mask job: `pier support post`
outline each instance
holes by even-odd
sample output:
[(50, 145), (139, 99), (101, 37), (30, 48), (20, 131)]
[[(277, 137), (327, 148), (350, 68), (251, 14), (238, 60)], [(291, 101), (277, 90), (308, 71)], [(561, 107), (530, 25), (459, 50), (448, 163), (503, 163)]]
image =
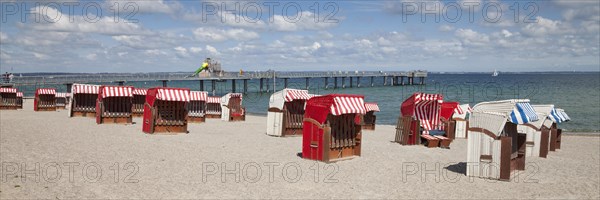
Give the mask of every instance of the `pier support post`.
[(353, 77), (349, 77), (350, 81), (349, 82), (349, 87), (352, 88), (353, 86)]
[(361, 78), (359, 75), (357, 78), (357, 88), (360, 88), (361, 87), (361, 83), (360, 82)]
[(340, 77), (342, 78), (341, 82), (342, 80), (342, 88), (346, 88), (345, 78), (347, 77)]
[(420, 85), (423, 85), (424, 84), (424, 80), (425, 78), (424, 77), (420, 77)]
[(408, 77), (408, 79), (409, 85), (413, 85), (413, 77)]
[(309, 80), (310, 82), (310, 78), (306, 77), (308, 78), (305, 78), (305, 87), (306, 85), (305, 89), (308, 90), (309, 90), (310, 85)]
[(284, 78), (284, 88), (288, 88), (288, 78)]
[(374, 76), (371, 76), (370, 79), (371, 79), (370, 82), (371, 87), (374, 87)]
[(405, 85), (404, 80), (404, 76), (401, 76), (400, 79), (400, 85), (403, 85), (401, 86)]
[(243, 79), (243, 93), (246, 94), (247, 94), (248, 91), (248, 87), (247, 83), (248, 79)]
[(167, 87), (167, 81), (169, 80), (162, 80), (162, 83), (163, 87)]
[(270, 92), (269, 82), (267, 79), (266, 84), (266, 91), (267, 93)]
[(337, 82), (338, 77), (334, 77), (334, 89), (337, 89), (338, 85), (338, 80)]
[(234, 93), (236, 92), (236, 80), (235, 79), (231, 79), (232, 83), (232, 88), (231, 92)]
[(65, 84), (67, 93), (71, 93), (72, 91), (72, 85), (74, 84), (70, 83), (66, 83), (68, 84)]
[(387, 76), (382, 77), (384, 78), (383, 83), (384, 86), (388, 85), (387, 84)]
[(391, 79), (391, 86), (396, 86), (397, 84), (397, 76), (392, 76)]
[(262, 93), (263, 91), (263, 83), (264, 79), (262, 78), (261, 77), (259, 81), (260, 83), (259, 82), (260, 87), (259, 85), (260, 89), (259, 88), (260, 91), (258, 92)]
[(216, 94), (216, 80), (211, 80), (211, 86), (212, 96), (215, 96)]
[(200, 91), (204, 91), (204, 80), (199, 80), (199, 89)]
[(328, 89), (328, 77), (325, 77), (324, 79), (325, 89)]

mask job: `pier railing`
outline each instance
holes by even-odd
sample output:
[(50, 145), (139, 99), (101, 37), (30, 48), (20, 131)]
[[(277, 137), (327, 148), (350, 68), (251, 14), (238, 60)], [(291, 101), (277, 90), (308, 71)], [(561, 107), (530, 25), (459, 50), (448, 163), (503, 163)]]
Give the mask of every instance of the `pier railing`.
[(292, 72), (270, 71), (254, 71), (250, 72), (225, 72), (213, 74), (205, 77), (189, 77), (190, 73), (177, 72), (173, 73), (117, 73), (95, 74), (81, 74), (59, 75), (27, 76), (14, 77), (12, 83), (18, 85), (53, 84), (88, 83), (127, 82), (142, 81), (164, 81), (187, 80), (220, 80), (243, 79), (250, 79), (273, 78), (283, 79), (290, 78), (314, 78), (337, 77), (381, 77), (385, 76), (396, 77), (427, 77), (427, 71), (410, 71), (406, 72), (394, 71), (385, 72), (381, 71), (376, 72), (372, 71), (336, 71), (314, 72)]

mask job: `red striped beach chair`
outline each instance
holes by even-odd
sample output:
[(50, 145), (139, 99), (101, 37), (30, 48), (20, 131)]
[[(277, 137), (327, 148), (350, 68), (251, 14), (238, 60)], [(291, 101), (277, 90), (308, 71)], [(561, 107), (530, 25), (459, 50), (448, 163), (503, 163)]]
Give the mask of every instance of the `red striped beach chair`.
[(56, 111), (56, 97), (55, 99), (56, 92), (54, 88), (40, 88), (35, 91), (34, 107), (34, 111)]
[(310, 97), (307, 90), (290, 89), (286, 88), (271, 95), (269, 102), (267, 121), (267, 135), (276, 136), (295, 136), (302, 135), (302, 128), (306, 102)]
[(16, 99), (16, 109), (23, 109), (23, 93), (21, 92), (17, 92), (16, 95), (17, 96)]
[(144, 107), (143, 128), (142, 126), (143, 132), (150, 134), (155, 134), (157, 133), (166, 134), (188, 133), (187, 125), (188, 105), (190, 99), (190, 90), (186, 88), (165, 88), (161, 87), (159, 88), (152, 88), (147, 91), (146, 100)]
[(208, 93), (205, 91), (191, 91), (190, 94), (190, 103), (188, 104), (189, 108), (188, 121), (191, 123), (200, 123), (205, 122), (206, 112), (206, 104), (208, 96)]
[(221, 119), (225, 121), (245, 121), (245, 109), (242, 105), (243, 95), (240, 93), (229, 93), (227, 94), (221, 98), (221, 108), (222, 112)]
[(139, 88), (134, 88), (133, 91), (133, 96), (132, 111), (132, 115), (135, 117), (141, 117), (143, 116), (144, 104), (146, 100), (146, 97), (147, 89)]
[(0, 110), (15, 110), (18, 108), (17, 97), (17, 89), (15, 88), (0, 87)]
[(365, 130), (375, 130), (376, 119), (375, 112), (379, 112), (380, 110), (377, 103), (373, 102), (367, 102), (366, 104), (365, 102), (366, 114), (360, 117), (362, 117), (362, 129)]
[(360, 123), (360, 115), (364, 115), (366, 112), (364, 105), (364, 97), (359, 95), (330, 94), (311, 98), (307, 102), (303, 125), (303, 134), (302, 157), (306, 159), (328, 162), (337, 161), (357, 157), (361, 155), (362, 137), (362, 131)]
[(206, 116), (207, 119), (220, 119), (222, 115), (221, 101), (221, 97), (214, 96), (210, 96), (208, 97), (207, 97)]
[(56, 105), (57, 109), (61, 109), (62, 110), (66, 109), (67, 101), (67, 93), (57, 92), (56, 95)]
[[(443, 96), (440, 94), (435, 94), (415, 93), (401, 104), (401, 117), (399, 117), (396, 129), (396, 134), (395, 141), (403, 145), (409, 145), (424, 144), (429, 147), (433, 147), (432, 144), (438, 144), (445, 148), (449, 148), (452, 139), (448, 138), (445, 129), (445, 122), (441, 120), (440, 112), (443, 101)], [(430, 135), (430, 132), (443, 133), (440, 137), (427, 137), (424, 135)]]
[(133, 91), (133, 87), (129, 86), (102, 86), (99, 88), (99, 92), (96, 105), (96, 120), (97, 124), (109, 123), (124, 124), (132, 124), (132, 111)]
[(77, 84), (73, 84), (71, 94), (70, 110), (69, 115), (71, 117), (91, 117), (96, 118), (96, 99), (97, 101), (100, 85)]

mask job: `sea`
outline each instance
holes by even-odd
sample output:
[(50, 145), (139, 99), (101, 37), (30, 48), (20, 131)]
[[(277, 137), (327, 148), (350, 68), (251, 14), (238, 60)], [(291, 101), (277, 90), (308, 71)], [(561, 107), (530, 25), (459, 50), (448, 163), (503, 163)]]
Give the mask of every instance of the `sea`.
[[(371, 87), (371, 78), (360, 78), (360, 87), (357, 86), (358, 82), (355, 77), (351, 88), (349, 78), (345, 78), (345, 85), (343, 89), (342, 79), (338, 77), (338, 88), (334, 88), (333, 78), (329, 78), (327, 89), (324, 80), (319, 78), (310, 79), (309, 92), (313, 94), (331, 94), (335, 93), (365, 95), (365, 102), (377, 102), (381, 110), (377, 114), (377, 124), (395, 125), (400, 113), (400, 104), (415, 92), (435, 93), (444, 94), (444, 101), (457, 101), (461, 103), (467, 103), (472, 106), (480, 102), (509, 99), (530, 99), (532, 104), (554, 104), (556, 108), (563, 108), (572, 120), (558, 125), (564, 130), (575, 132), (600, 132), (600, 72), (585, 73), (581, 72), (557, 72), (553, 73), (502, 73), (494, 78), (491, 74), (475, 73), (456, 74), (438, 73), (430, 73), (426, 79), (424, 85), (413, 85), (395, 86), (385, 85), (383, 77), (375, 77)], [(284, 80), (270, 80), (264, 82), (264, 91), (268, 85), (269, 91), (260, 92), (259, 80), (249, 80), (243, 103), (249, 113), (257, 115), (266, 115), (269, 103), (269, 97), (273, 92), (284, 88)], [(24, 91), (26, 96), (32, 96), (36, 87), (56, 87), (58, 92), (66, 92), (66, 85), (45, 85), (41, 84), (36, 86), (19, 86), (19, 90)], [(170, 81), (168, 87), (184, 87), (193, 90), (200, 90), (199, 81)], [(232, 91), (232, 85), (230, 81), (216, 82), (214, 95), (222, 95)], [(143, 88), (160, 87), (162, 82), (127, 82), (126, 85)], [(305, 79), (289, 79), (287, 88), (306, 89)], [(204, 88), (212, 96), (211, 81), (204, 81)], [(243, 92), (243, 81), (238, 80), (236, 84), (236, 92)]]

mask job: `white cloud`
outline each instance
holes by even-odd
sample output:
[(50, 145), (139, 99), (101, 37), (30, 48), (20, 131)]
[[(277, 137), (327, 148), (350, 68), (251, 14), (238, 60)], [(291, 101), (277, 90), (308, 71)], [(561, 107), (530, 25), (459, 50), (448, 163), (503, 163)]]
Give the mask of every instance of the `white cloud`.
[(85, 56), (86, 59), (91, 60), (96, 60), (97, 58), (97, 54), (93, 53), (91, 54), (89, 54)]
[(456, 29), (452, 26), (444, 24), (445, 25), (441, 25), (439, 28), (440, 31), (445, 32), (449, 32), (454, 30)]
[(8, 34), (4, 33), (5, 32), (0, 32), (0, 44), (8, 42)]
[[(119, 0), (106, 0), (106, 7), (114, 9), (115, 6), (119, 6), (123, 10), (127, 7), (132, 6), (136, 8), (138, 13), (157, 13), (170, 14), (174, 14), (182, 9), (182, 5), (175, 1), (170, 1), (167, 3), (162, 0), (129, 0), (125, 1)], [(124, 12), (126, 11), (121, 11)]]
[(185, 57), (189, 57), (189, 55), (187, 49), (183, 47), (179, 46), (177, 47), (176, 47), (173, 49), (177, 52), (176, 53), (177, 56), (185, 58)]
[[(290, 31), (313, 30), (322, 30), (336, 26), (338, 24), (335, 22), (322, 19), (316, 19), (319, 21), (315, 23), (315, 18), (320, 17), (309, 11), (302, 11), (296, 16), (273, 15), (273, 22), (269, 24), (272, 29), (278, 31)], [(322, 15), (323, 18), (326, 15)]]
[(540, 16), (536, 16), (537, 23), (530, 23), (526, 25), (526, 26), (522, 28), (523, 33), (528, 35), (531, 36), (543, 36), (548, 35), (559, 34), (570, 33), (574, 31), (572, 28), (558, 20), (556, 21), (544, 18)]
[(200, 53), (202, 50), (202, 48), (200, 47), (190, 47), (189, 50), (191, 53)]
[(487, 45), (490, 41), (489, 37), (485, 34), (479, 33), (470, 29), (459, 29), (455, 31), (455, 36), (456, 36), (461, 39), (461, 40), (465, 45), (469, 45), (482, 46)]
[(513, 34), (509, 31), (505, 29), (503, 29), (501, 33), (503, 34), (503, 36), (507, 38), (512, 36)]
[(20, 23), (20, 26), (36, 30), (43, 31), (77, 32), (80, 33), (95, 33), (107, 35), (126, 35), (147, 34), (151, 34), (151, 31), (145, 30), (140, 24), (127, 21), (127, 20), (118, 18), (117, 20), (111, 16), (98, 17), (90, 15), (85, 17), (80, 15), (70, 16), (52, 7), (44, 6), (38, 6), (31, 9), (32, 12), (42, 16), (39, 23), (30, 23), (26, 24)]
[(207, 42), (220, 42), (228, 40), (233, 40), (244, 41), (256, 39), (260, 37), (258, 33), (253, 31), (249, 31), (242, 29), (227, 29), (227, 30), (208, 27), (201, 27), (194, 30), (193, 33), (194, 36), (197, 40)]
[(217, 56), (221, 54), (216, 48), (210, 45), (206, 45), (205, 49), (209, 52), (210, 55)]

